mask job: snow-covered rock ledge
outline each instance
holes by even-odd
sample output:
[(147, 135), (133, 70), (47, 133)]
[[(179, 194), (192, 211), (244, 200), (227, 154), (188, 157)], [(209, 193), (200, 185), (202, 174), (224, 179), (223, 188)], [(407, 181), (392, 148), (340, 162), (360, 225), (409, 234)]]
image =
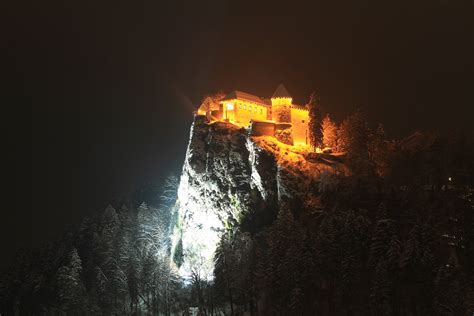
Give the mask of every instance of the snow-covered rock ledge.
[(248, 130), (225, 122), (208, 122), (204, 116), (196, 116), (191, 128), (190, 137), (182, 172), (178, 192), (178, 216), (174, 233), (173, 251), (174, 257), (184, 259), (180, 269), (183, 276), (189, 277), (192, 271), (199, 273), (204, 278), (212, 278), (212, 257), (221, 234), (226, 228), (240, 222), (243, 217), (271, 206), (281, 208), (293, 199), (307, 199), (310, 192), (307, 192), (312, 183), (318, 182), (322, 172), (337, 172), (337, 166), (306, 160), (311, 148), (304, 146), (289, 146), (278, 142), (275, 138), (266, 136), (254, 137), (249, 136)]

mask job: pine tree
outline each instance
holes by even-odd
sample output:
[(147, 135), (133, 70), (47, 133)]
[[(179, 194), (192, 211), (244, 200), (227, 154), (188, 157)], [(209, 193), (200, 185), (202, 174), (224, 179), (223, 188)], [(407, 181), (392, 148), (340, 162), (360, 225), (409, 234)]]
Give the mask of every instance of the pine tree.
[(356, 111), (356, 112), (344, 120), (339, 128), (338, 139), (339, 150), (346, 152), (346, 163), (355, 176), (365, 176), (370, 174), (372, 170), (371, 163), (369, 159), (368, 146), (370, 131), (364, 116), (361, 111)]
[(463, 285), (465, 277), (462, 276), (459, 270), (459, 267), (456, 256), (452, 254), (447, 263), (439, 267), (437, 275), (435, 279), (435, 288), (434, 307), (435, 315), (465, 315), (467, 314), (464, 297), (465, 295), (465, 289)]
[(322, 122), (323, 140), (323, 145), (330, 148), (334, 151), (337, 151), (337, 135), (338, 129), (336, 124), (331, 120), (329, 115), (326, 115)]
[(215, 281), (217, 288), (221, 290), (225, 298), (230, 303), (231, 315), (234, 315), (234, 307), (236, 291), (236, 280), (234, 279), (236, 266), (235, 263), (235, 253), (232, 244), (232, 237), (229, 231), (222, 236), (222, 237), (216, 249), (214, 257), (214, 262), (215, 264), (214, 269)]
[(403, 247), (399, 257), (399, 262), (400, 274), (403, 279), (402, 285), (404, 290), (401, 295), (408, 306), (412, 304), (416, 304), (416, 308), (419, 313), (429, 313), (432, 300), (433, 278), (435, 274), (438, 263), (439, 240), (437, 235), (430, 225), (426, 224), (418, 225), (413, 226), (408, 235), (408, 239), (404, 242)]
[(341, 239), (340, 245), (343, 250), (344, 256), (342, 257), (339, 277), (340, 277), (338, 292), (345, 305), (346, 310), (356, 309), (359, 303), (367, 293), (364, 284), (363, 276), (365, 275), (365, 269), (367, 250), (369, 243), (369, 231), (370, 221), (362, 212), (350, 210), (344, 213), (344, 224), (342, 228)]
[(392, 287), (393, 289), (392, 273), (389, 266), (389, 262), (384, 260), (379, 262), (375, 268), (375, 271), (372, 282), (372, 286), (370, 296), (370, 305), (373, 315), (392, 315), (393, 313), (391, 305)]
[(375, 173), (380, 177), (382, 177), (386, 175), (388, 171), (388, 166), (389, 148), (388, 143), (385, 139), (385, 132), (382, 124), (378, 124), (377, 128), (370, 138), (368, 145), (368, 149), (369, 157), (373, 164), (375, 169)]
[(102, 253), (107, 261), (112, 255), (114, 244), (116, 240), (116, 236), (119, 231), (120, 227), (120, 221), (116, 211), (111, 205), (108, 205), (102, 215), (100, 225), (100, 235), (101, 249)]
[(176, 174), (171, 173), (166, 178), (161, 190), (160, 201), (161, 205), (169, 208), (173, 206), (175, 202), (176, 203), (179, 184), (180, 179), (175, 175)]
[(322, 122), (323, 118), (322, 117), (322, 113), (319, 96), (313, 92), (310, 97), (310, 99), (307, 105), (309, 112), (309, 122), (308, 126), (309, 132), (310, 144), (315, 148), (321, 148), (323, 143), (323, 135)]
[(391, 315), (394, 313), (392, 304), (394, 295), (398, 265), (401, 249), (399, 238), (397, 232), (397, 222), (387, 218), (387, 211), (385, 206), (382, 202), (378, 208), (376, 216), (377, 221), (375, 229), (372, 235), (369, 252), (368, 266), (375, 272), (372, 275), (370, 294), (370, 307), (375, 315)]
[(60, 309), (65, 312), (77, 312), (84, 311), (85, 295), (85, 289), (81, 277), (82, 267), (82, 263), (77, 251), (74, 247), (70, 253), (68, 265), (64, 265), (59, 268), (56, 274), (56, 287), (58, 294)]
[(145, 300), (145, 303), (147, 307), (148, 312), (151, 312), (153, 298), (154, 294), (155, 276), (157, 265), (157, 263), (154, 256), (151, 252), (147, 252), (142, 259), (142, 268), (139, 276), (141, 293)]
[(137, 313), (138, 309), (139, 301), (139, 283), (138, 270), (137, 272), (138, 267), (138, 263), (135, 257), (131, 257), (128, 263), (126, 272), (127, 280), (127, 284), (130, 304), (129, 308), (132, 313)]
[(92, 290), (91, 292), (94, 303), (94, 311), (98, 312), (101, 309), (105, 311), (107, 310), (107, 304), (105, 300), (107, 291), (107, 278), (104, 273), (100, 267), (96, 266), (93, 270), (94, 276), (94, 280)]

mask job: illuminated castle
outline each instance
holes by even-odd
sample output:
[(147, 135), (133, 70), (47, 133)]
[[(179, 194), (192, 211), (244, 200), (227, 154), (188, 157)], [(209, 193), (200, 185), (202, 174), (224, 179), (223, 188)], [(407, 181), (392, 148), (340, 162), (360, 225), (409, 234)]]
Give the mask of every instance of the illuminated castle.
[(213, 119), (227, 121), (236, 125), (244, 127), (250, 127), (251, 134), (255, 136), (273, 136), (283, 142), (291, 145), (296, 144), (309, 144), (308, 131), (308, 112), (307, 108), (292, 103), (292, 98), (283, 84), (280, 84), (270, 99), (266, 98), (261, 98), (251, 94), (239, 91), (233, 91), (223, 98), (219, 103), (219, 108), (214, 110), (208, 107), (207, 110), (201, 107), (198, 111), (198, 114), (204, 114)]

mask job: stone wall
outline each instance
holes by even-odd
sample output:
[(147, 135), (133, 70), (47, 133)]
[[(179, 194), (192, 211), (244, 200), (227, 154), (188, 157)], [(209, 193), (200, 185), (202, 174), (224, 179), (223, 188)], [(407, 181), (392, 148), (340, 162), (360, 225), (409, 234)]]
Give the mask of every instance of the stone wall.
[(252, 136), (275, 136), (275, 123), (271, 122), (261, 121), (252, 121), (251, 125), (250, 134)]
[(283, 105), (278, 105), (273, 107), (273, 113), (272, 111), (273, 120), (278, 123), (291, 123), (291, 109), (289, 106)]

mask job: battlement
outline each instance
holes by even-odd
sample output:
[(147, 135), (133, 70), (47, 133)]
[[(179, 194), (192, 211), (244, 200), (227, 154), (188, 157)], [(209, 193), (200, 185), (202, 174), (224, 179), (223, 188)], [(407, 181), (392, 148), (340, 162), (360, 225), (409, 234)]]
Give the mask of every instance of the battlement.
[(292, 109), (296, 109), (297, 110), (309, 112), (309, 109), (305, 106), (298, 105), (294, 104), (292, 104), (291, 107)]

